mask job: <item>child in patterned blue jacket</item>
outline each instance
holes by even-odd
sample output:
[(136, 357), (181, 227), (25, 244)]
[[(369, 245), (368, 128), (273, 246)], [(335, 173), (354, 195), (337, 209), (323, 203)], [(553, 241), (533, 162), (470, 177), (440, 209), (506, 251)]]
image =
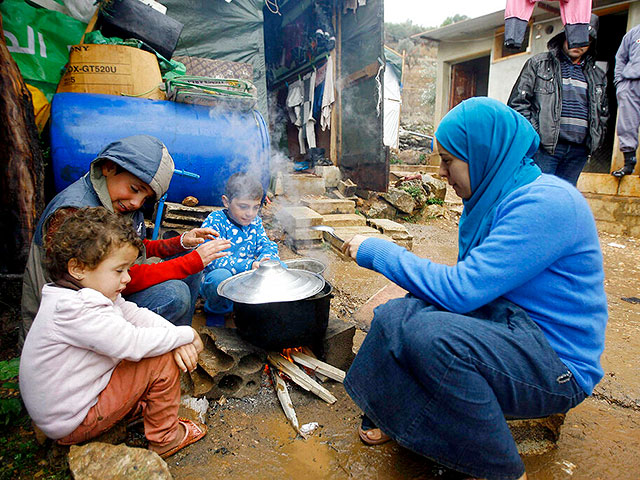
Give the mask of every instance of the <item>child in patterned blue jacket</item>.
[(229, 254), (212, 262), (205, 268), (200, 293), (205, 301), (204, 309), (207, 316), (207, 325), (212, 326), (224, 324), (224, 314), (231, 312), (233, 307), (232, 301), (218, 295), (217, 288), (222, 281), (232, 276), (258, 267), (261, 261), (268, 259), (279, 260), (277, 244), (267, 237), (261, 219), (258, 215), (263, 196), (263, 188), (259, 181), (246, 173), (235, 173), (228, 179), (222, 199), (225, 209), (212, 212), (203, 222), (202, 227), (209, 227), (219, 232), (221, 239), (231, 240), (231, 247), (227, 250)]

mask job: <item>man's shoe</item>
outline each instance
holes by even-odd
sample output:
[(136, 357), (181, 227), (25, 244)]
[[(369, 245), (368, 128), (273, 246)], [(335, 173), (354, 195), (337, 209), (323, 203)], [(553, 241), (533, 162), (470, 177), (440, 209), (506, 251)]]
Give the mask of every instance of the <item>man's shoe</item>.
[(632, 174), (635, 166), (635, 162), (632, 163), (634, 164), (627, 163), (621, 168), (613, 172), (612, 171), (612, 175), (619, 178), (628, 175)]

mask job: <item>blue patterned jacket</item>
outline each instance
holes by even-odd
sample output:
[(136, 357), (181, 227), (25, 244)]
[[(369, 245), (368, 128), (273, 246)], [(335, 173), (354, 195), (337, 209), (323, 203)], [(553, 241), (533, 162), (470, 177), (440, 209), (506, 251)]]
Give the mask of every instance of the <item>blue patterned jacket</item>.
[(231, 247), (227, 250), (231, 254), (213, 261), (204, 270), (205, 274), (214, 269), (224, 268), (235, 274), (250, 270), (254, 261), (259, 261), (267, 257), (275, 260), (279, 260), (277, 244), (269, 239), (265, 232), (261, 218), (257, 216), (249, 226), (241, 226), (229, 217), (227, 209), (211, 212), (203, 223), (202, 227), (209, 227), (217, 231), (222, 238), (231, 240)]

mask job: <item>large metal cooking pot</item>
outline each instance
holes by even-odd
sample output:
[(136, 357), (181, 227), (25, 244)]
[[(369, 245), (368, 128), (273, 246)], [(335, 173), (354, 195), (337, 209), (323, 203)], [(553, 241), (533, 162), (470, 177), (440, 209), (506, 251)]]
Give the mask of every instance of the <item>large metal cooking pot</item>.
[(268, 261), (262, 263), (258, 269), (234, 276), (222, 282), (217, 289), (219, 294), (234, 301), (235, 325), (240, 336), (255, 345), (268, 350), (281, 350), (285, 348), (320, 345), (327, 327), (333, 287), (319, 275), (308, 271), (283, 268), (278, 261)]

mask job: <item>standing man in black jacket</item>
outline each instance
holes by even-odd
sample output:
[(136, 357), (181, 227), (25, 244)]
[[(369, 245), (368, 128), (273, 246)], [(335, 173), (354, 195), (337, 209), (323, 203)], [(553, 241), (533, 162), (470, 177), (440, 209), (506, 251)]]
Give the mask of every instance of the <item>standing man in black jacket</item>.
[(575, 185), (588, 158), (603, 142), (609, 113), (606, 92), (606, 75), (595, 63), (594, 53), (597, 37), (598, 17), (592, 14), (589, 29), (590, 42), (589, 46), (569, 49), (564, 31), (557, 35), (548, 42), (548, 52), (535, 55), (526, 62), (511, 92), (508, 105), (526, 117), (540, 135), (541, 143), (534, 159), (543, 172), (553, 174)]

